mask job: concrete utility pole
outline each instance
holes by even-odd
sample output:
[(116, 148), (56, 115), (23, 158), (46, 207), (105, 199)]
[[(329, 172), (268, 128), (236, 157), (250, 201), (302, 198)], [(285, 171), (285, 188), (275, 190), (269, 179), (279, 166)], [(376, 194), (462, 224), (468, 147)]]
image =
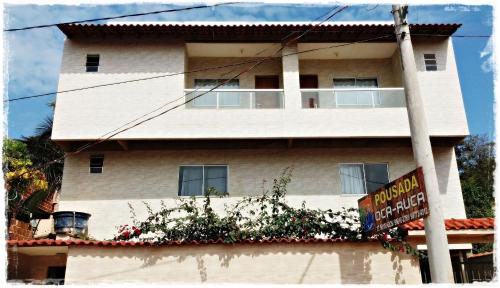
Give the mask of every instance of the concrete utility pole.
[(425, 114), (423, 102), (420, 93), (417, 71), (409, 29), (409, 25), (406, 19), (408, 9), (408, 5), (392, 5), (392, 13), (394, 17), (396, 38), (400, 49), (402, 70), (410, 129), (414, 158), (417, 165), (422, 167), (424, 176), (430, 214), (424, 219), (427, 249), (432, 282), (437, 283), (453, 283), (453, 275), (451, 261), (441, 205), (440, 194), (432, 151)]

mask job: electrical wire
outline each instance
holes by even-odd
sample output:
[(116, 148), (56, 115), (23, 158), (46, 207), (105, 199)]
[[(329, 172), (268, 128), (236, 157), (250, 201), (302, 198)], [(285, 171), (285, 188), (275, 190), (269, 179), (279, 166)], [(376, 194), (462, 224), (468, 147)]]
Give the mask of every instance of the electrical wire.
[[(62, 163), (63, 160), (70, 155), (74, 155), (79, 153), (84, 150), (99, 144), (115, 136), (156, 118), (186, 104), (191, 102), (200, 97), (212, 91), (243, 74), (248, 72), (256, 67), (266, 60), (271, 59), (276, 55), (283, 50), (285, 46), (292, 42), (297, 40), (302, 37), (310, 31), (325, 21), (331, 18), (347, 8), (349, 6), (345, 6), (333, 13), (328, 18), (309, 29), (305, 32), (289, 41), (273, 54), (275, 55), (264, 58), (260, 60), (249, 68), (241, 72), (229, 79), (219, 84), (205, 92), (180, 104), (174, 106), (158, 114), (151, 117), (145, 119), (131, 126), (114, 133), (104, 139), (99, 139), (92, 143), (84, 145), (80, 148), (73, 152), (67, 153), (64, 156), (45, 163), (34, 169), (40, 169), (46, 167), (55, 163)], [(305, 52), (303, 51), (299, 52), (291, 53), (288, 56), (291, 54), (299, 54)], [(318, 49), (309, 49), (315, 51)], [(184, 96), (178, 98), (184, 98)], [(112, 130), (116, 131), (117, 129)]]
[(226, 5), (240, 4), (243, 2), (224, 2), (226, 3), (221, 3), (210, 5), (203, 5), (171, 9), (162, 10), (140, 13), (128, 14), (109, 17), (95, 18), (83, 20), (64, 22), (49, 24), (33, 26), (29, 26), (20, 28), (14, 28), (2, 30), (5, 32), (11, 32), (28, 30), (33, 29), (46, 28), (55, 26), (59, 25), (74, 24), (99, 21), (125, 18), (129, 17), (133, 17), (149, 15), (165, 13), (177, 12), (191, 10), (199, 9), (208, 8)]
[[(256, 59), (225, 65), (202, 68), (196, 70), (179, 72), (148, 77), (121, 81), (91, 86), (77, 88), (32, 95), (3, 100), (3, 102), (13, 102), (17, 101), (48, 96), (53, 95), (85, 90), (129, 83), (149, 80), (174, 76), (207, 71), (220, 69), (230, 67), (235, 67), (260, 61)], [(410, 36), (446, 37), (459, 38), (488, 38), (492, 35), (455, 35), (425, 34), (410, 34)], [(287, 55), (283, 55), (283, 57), (288, 56), (333, 48), (342, 46), (327, 46), (329, 47), (324, 47), (306, 50), (300, 52)], [(396, 35), (394, 34), (388, 34), (377, 37), (368, 39), (368, 41), (362, 40), (354, 42), (349, 42), (346, 44), (368, 42)], [(257, 54), (261, 54), (269, 48), (266, 48)]]

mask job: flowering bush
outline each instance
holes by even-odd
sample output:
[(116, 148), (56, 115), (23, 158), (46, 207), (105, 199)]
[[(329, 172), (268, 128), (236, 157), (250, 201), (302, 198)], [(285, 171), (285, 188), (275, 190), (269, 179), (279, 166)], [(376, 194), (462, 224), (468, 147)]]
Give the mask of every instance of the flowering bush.
[(127, 224), (123, 225), (121, 225), (118, 229), (116, 236), (115, 234), (114, 240), (130, 240), (134, 238), (138, 237), (142, 234), (140, 229), (134, 226), (130, 226)]
[[(230, 206), (225, 206), (224, 216), (217, 214), (211, 206), (211, 196), (223, 197), (227, 195), (221, 194), (210, 188), (201, 205), (194, 197), (188, 198), (179, 198), (177, 207), (167, 208), (162, 201), (160, 211), (154, 212), (148, 204), (144, 202), (148, 212), (148, 217), (143, 221), (137, 221), (132, 205), (130, 206), (134, 224), (138, 227), (125, 225), (119, 227), (115, 240), (144, 241), (159, 244), (169, 241), (181, 241), (222, 240), (227, 243), (233, 243), (245, 240), (256, 240), (286, 238), (302, 239), (319, 238), (331, 238), (355, 241), (365, 240), (367, 236), (362, 232), (358, 210), (353, 208), (343, 208), (339, 211), (306, 208), (304, 201), (299, 209), (288, 205), (285, 200), (287, 186), (291, 179), (290, 169), (285, 169), (280, 178), (274, 180), (271, 192), (265, 191), (261, 196), (245, 197)], [(384, 247), (396, 251), (388, 236), (377, 235)], [(393, 231), (390, 236), (395, 239), (400, 239), (397, 233)]]

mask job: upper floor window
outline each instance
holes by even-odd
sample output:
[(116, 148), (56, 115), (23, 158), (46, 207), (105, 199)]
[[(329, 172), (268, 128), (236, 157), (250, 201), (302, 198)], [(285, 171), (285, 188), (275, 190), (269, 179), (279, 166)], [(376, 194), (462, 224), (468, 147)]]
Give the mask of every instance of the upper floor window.
[(98, 71), (100, 56), (97, 54), (87, 54), (86, 63), (86, 72), (96, 72)]
[(386, 184), (389, 183), (388, 167), (387, 163), (352, 163), (348, 164), (340, 164), (340, 173), (342, 194), (366, 194), (374, 191)]
[[(193, 100), (192, 106), (199, 107), (217, 107), (240, 106), (240, 93), (236, 92), (226, 91), (228, 92), (211, 92), (207, 93), (205, 91), (198, 94), (203, 96), (198, 97)], [(195, 89), (211, 89), (220, 85), (217, 89), (239, 89), (239, 79), (233, 79), (228, 81), (228, 79), (195, 79)]]
[(370, 107), (374, 106), (379, 105), (381, 101), (379, 93), (375, 90), (369, 88), (378, 88), (378, 82), (376, 78), (338, 78), (333, 80), (334, 88), (337, 89), (363, 88), (367, 88), (366, 90), (338, 91), (335, 92), (335, 106), (340, 107), (364, 107), (368, 106)]
[(436, 55), (434, 54), (424, 54), (424, 59), (425, 67), (426, 71), (437, 71), (437, 64)]
[(89, 169), (90, 173), (102, 173), (103, 171), (103, 169), (104, 155), (91, 155), (90, 158), (90, 167)]
[(376, 88), (378, 87), (378, 82), (376, 78), (336, 78), (333, 80), (334, 84), (334, 88), (363, 88), (367, 87)]
[(225, 165), (192, 165), (188, 166), (181, 166), (179, 172), (179, 189), (178, 196), (200, 196), (206, 194), (209, 188), (213, 188), (222, 193), (227, 192), (227, 183), (228, 167)]

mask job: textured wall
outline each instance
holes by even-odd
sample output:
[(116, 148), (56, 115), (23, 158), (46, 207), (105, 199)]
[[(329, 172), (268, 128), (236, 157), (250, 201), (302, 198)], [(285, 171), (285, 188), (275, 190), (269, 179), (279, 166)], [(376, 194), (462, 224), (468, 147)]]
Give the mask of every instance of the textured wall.
[[(228, 164), (230, 198), (214, 199), (214, 206), (222, 210), (223, 204), (234, 201), (236, 197), (262, 194), (262, 187), (270, 188), (273, 179), (278, 177), (284, 168), (293, 166), (293, 176), (288, 188), (289, 202), (294, 205), (300, 205), (304, 199), (311, 207), (339, 209), (343, 206), (357, 207), (357, 199), (361, 196), (352, 196), (340, 195), (340, 185), (339, 163), (369, 162), (385, 162), (389, 164), (389, 179), (394, 179), (414, 169), (415, 166), (410, 148), (366, 149), (306, 149), (274, 150), (214, 150), (126, 152), (105, 152), (103, 174), (89, 174), (89, 153), (84, 153), (66, 159), (59, 210), (75, 210), (91, 213), (89, 231), (90, 235), (100, 239), (112, 237), (116, 226), (130, 222), (128, 202), (133, 204), (139, 217), (144, 217), (145, 211), (141, 201), (145, 200), (152, 203), (152, 207), (158, 207), (160, 199), (165, 199), (171, 206), (178, 192), (179, 166), (189, 164)], [(446, 218), (464, 218), (465, 215), (456, 162), (452, 148), (436, 148), (434, 154), (442, 198)]]
[[(443, 132), (438, 132), (439, 127), (431, 124), (438, 123), (442, 127), (448, 127), (457, 131), (461, 130), (464, 135), (469, 134), (464, 106), (451, 37), (446, 40), (433, 41), (429, 40), (416, 42), (414, 45), (414, 54), (418, 72), (418, 77), (425, 106), (425, 110), (430, 134), (440, 135)], [(424, 53), (431, 53), (436, 55), (438, 67), (438, 71), (425, 71), (425, 66), (423, 56)]]
[(356, 243), (272, 244), (199, 245), (173, 246), (152, 248), (142, 247), (114, 248), (73, 246), (69, 248), (65, 284), (129, 283), (225, 283), (320, 284), (324, 283), (333, 284), (368, 284), (372, 283), (387, 284), (421, 284), (418, 261), (405, 254), (392, 252), (384, 249), (378, 242), (373, 243)]

